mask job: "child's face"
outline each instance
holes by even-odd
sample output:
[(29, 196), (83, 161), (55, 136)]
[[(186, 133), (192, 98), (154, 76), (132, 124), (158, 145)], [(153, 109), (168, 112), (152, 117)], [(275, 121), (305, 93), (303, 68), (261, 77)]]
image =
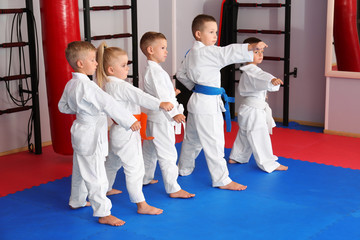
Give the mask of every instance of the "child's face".
[(165, 62), (168, 53), (167, 48), (167, 40), (165, 39), (158, 39), (154, 41), (154, 43), (149, 47), (150, 49), (149, 48), (150, 57), (149, 55), (150, 60), (160, 63)]
[(121, 79), (125, 80), (127, 77), (129, 69), (128, 64), (128, 56), (126, 55), (119, 55), (113, 62), (112, 66), (110, 67), (111, 69), (110, 75), (114, 76)]
[(79, 72), (80, 72), (87, 75), (93, 75), (95, 72), (98, 64), (96, 60), (96, 51), (87, 51), (87, 52), (83, 54), (83, 58), (79, 60), (78, 59), (78, 64)]
[(210, 22), (205, 22), (204, 26), (202, 31), (197, 31), (197, 40), (201, 41), (204, 45), (209, 46), (215, 45), (215, 44), (217, 41), (217, 33), (218, 27), (217, 29), (217, 24), (218, 23), (209, 21)]
[(257, 49), (259, 50), (254, 50), (254, 59), (253, 63), (255, 64), (259, 64), (263, 61), (263, 57), (264, 49)]

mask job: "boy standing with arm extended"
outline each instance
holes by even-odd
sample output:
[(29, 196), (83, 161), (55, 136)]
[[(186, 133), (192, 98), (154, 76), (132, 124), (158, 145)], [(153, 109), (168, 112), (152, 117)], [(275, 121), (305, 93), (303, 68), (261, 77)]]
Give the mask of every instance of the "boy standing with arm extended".
[(140, 124), (132, 114), (126, 110), (122, 110), (120, 105), (109, 95), (99, 88), (97, 84), (90, 80), (87, 76), (95, 73), (97, 65), (96, 58), (96, 49), (91, 43), (83, 41), (76, 41), (68, 44), (66, 51), (66, 58), (73, 69), (72, 78), (66, 85), (62, 96), (58, 105), (60, 112), (68, 114), (76, 114), (76, 119), (73, 123), (71, 129), (71, 138), (73, 150), (73, 168), (71, 186), (71, 194), (69, 204), (72, 209), (88, 206), (92, 205), (94, 217), (99, 217), (99, 223), (115, 226), (122, 226), (125, 222), (112, 215), (110, 210), (112, 206), (111, 202), (106, 196), (108, 185), (104, 162), (108, 151), (107, 126), (107, 114), (119, 124), (129, 129), (136, 131), (140, 129)]
[[(257, 65), (262, 63), (264, 49), (254, 50), (254, 60), (246, 65), (240, 68), (243, 72), (241, 76), (238, 88), (241, 98), (238, 113), (238, 119), (239, 129), (230, 156), (229, 163), (245, 163), (249, 162), (252, 152), (259, 168), (266, 172), (270, 173), (276, 170), (287, 170), (289, 167), (281, 165), (277, 162), (278, 158), (273, 154), (270, 136), (273, 127), (275, 127), (275, 123), (272, 117), (271, 110), (266, 101), (267, 91), (278, 91), (281, 84), (283, 84), (282, 80), (277, 78), (261, 69)], [(244, 40), (244, 43), (252, 44), (261, 42), (259, 38), (252, 37)]]
[[(244, 190), (248, 187), (235, 182), (230, 179), (226, 161), (224, 158), (224, 122), (222, 113), (225, 109), (221, 97), (221, 87), (220, 70), (225, 66), (236, 63), (253, 61), (253, 49), (268, 47), (265, 43), (261, 42), (257, 44), (234, 44), (224, 47), (213, 46), (217, 40), (217, 25), (216, 20), (211, 16), (202, 14), (195, 17), (192, 23), (192, 32), (196, 41), (184, 60), (177, 74), (177, 79), (185, 85), (190, 90), (194, 91), (189, 100), (188, 105), (188, 114), (186, 131), (178, 164), (179, 168), (179, 174), (183, 176), (190, 175), (195, 167), (195, 159), (203, 148), (212, 181), (212, 186), (230, 190)], [(215, 95), (210, 95), (209, 91), (213, 91), (220, 92)]]
[(145, 72), (144, 79), (144, 91), (153, 96), (159, 99), (163, 102), (170, 102), (175, 106), (172, 110), (167, 112), (158, 110), (148, 111), (147, 134), (155, 138), (152, 140), (145, 140), (143, 143), (143, 152), (145, 168), (144, 184), (155, 183), (154, 176), (157, 159), (159, 162), (166, 191), (169, 196), (173, 198), (191, 198), (196, 195), (183, 190), (177, 182), (178, 174), (178, 168), (176, 164), (177, 158), (177, 151), (175, 147), (175, 140), (174, 125), (185, 122), (185, 117), (182, 113), (184, 108), (176, 100), (174, 87), (169, 75), (163, 69), (159, 63), (164, 62), (167, 56), (167, 40), (163, 34), (155, 32), (147, 32), (142, 37), (140, 41), (140, 48), (148, 60), (148, 65)]

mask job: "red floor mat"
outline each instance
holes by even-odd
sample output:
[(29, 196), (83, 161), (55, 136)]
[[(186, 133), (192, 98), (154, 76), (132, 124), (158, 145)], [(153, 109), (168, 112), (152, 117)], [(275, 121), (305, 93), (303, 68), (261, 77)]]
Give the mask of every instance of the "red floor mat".
[(0, 157), (0, 181), (1, 185), (0, 188), (0, 197), (38, 185), (66, 177), (71, 175), (72, 171), (72, 156), (65, 156), (54, 153), (52, 146), (43, 147), (43, 154), (37, 155), (27, 152), (23, 152)]
[(347, 137), (318, 133), (281, 128), (275, 128), (272, 137), (273, 149), (275, 155), (283, 157), (313, 162), (354, 169), (360, 169), (360, 138)]
[[(271, 136), (274, 154), (278, 156), (300, 160), (319, 163), (341, 167), (355, 169), (360, 169), (360, 138), (347, 137), (334, 135), (283, 128), (274, 128)], [(238, 129), (238, 124), (232, 124), (232, 132), (228, 133), (225, 133), (225, 148), (232, 148), (233, 143), (235, 140)]]

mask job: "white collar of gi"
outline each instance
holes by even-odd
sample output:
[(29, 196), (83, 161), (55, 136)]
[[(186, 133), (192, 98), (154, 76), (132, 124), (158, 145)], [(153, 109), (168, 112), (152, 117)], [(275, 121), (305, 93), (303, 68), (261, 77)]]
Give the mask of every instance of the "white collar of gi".
[(76, 72), (72, 72), (72, 78), (76, 79), (85, 80), (90, 80), (90, 78), (86, 75), (82, 73)]
[(207, 46), (205, 44), (200, 41), (198, 41), (196, 40), (194, 44), (194, 47), (202, 47)]
[(246, 64), (246, 65), (240, 67), (240, 70), (247, 71), (245, 70), (260, 68), (256, 65), (251, 63), (250, 64)]
[(154, 66), (160, 67), (161, 69), (161, 65), (160, 64), (156, 62), (151, 60), (147, 60), (148, 64)]
[(111, 81), (116, 81), (125, 82), (125, 80), (118, 78), (114, 76), (107, 76), (107, 78)]

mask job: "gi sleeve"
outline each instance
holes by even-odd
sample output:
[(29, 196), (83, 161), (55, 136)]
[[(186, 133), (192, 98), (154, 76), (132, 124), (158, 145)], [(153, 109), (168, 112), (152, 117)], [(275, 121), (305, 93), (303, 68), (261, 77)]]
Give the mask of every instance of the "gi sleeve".
[(186, 59), (184, 59), (181, 64), (181, 65), (176, 74), (177, 81), (178, 79), (185, 87), (191, 91), (194, 88), (195, 84), (195, 83), (188, 78), (186, 69), (185, 64)]
[(121, 85), (123, 86), (119, 86), (119, 91), (116, 92), (120, 93), (121, 92), (123, 96), (123, 100), (125, 100), (130, 102), (141, 106), (142, 107), (152, 110), (158, 110), (161, 102), (160, 100), (146, 93), (140, 89), (128, 83), (125, 83)]
[(247, 91), (260, 91), (264, 90), (271, 91), (278, 91), (280, 87), (280, 85), (276, 86), (274, 86), (271, 82), (272, 79), (277, 78), (271, 74), (264, 71), (258, 67), (251, 67), (249, 68), (245, 68), (240, 69), (243, 70), (247, 75), (249, 81), (248, 82), (252, 84), (246, 87), (248, 87)]
[(220, 65), (224, 67), (231, 64), (248, 62), (252, 62), (254, 58), (253, 53), (253, 51), (248, 51), (248, 44), (231, 44), (229, 45), (224, 47), (212, 46), (216, 55), (214, 59), (219, 62)]
[(58, 108), (61, 113), (70, 114), (76, 114), (76, 111), (70, 108), (69, 104), (68, 103), (68, 93), (65, 87), (65, 89), (62, 95), (58, 104)]
[(171, 81), (168, 75), (166, 76), (163, 74), (159, 73), (155, 71), (150, 71), (146, 74), (145, 79), (146, 83), (152, 88), (152, 93), (162, 102), (171, 102), (174, 106), (174, 107), (171, 111), (167, 111), (161, 110), (166, 116), (168, 119), (172, 119), (175, 116), (179, 114), (177, 107), (179, 104), (176, 99), (175, 97), (172, 97), (169, 91), (174, 91), (174, 86), (171, 90), (166, 86), (165, 81)]
[(90, 82), (89, 89), (85, 93), (84, 100), (91, 104), (96, 110), (104, 112), (118, 124), (125, 128), (129, 129), (137, 120), (130, 112), (122, 107), (114, 98), (104, 91), (93, 82)]

